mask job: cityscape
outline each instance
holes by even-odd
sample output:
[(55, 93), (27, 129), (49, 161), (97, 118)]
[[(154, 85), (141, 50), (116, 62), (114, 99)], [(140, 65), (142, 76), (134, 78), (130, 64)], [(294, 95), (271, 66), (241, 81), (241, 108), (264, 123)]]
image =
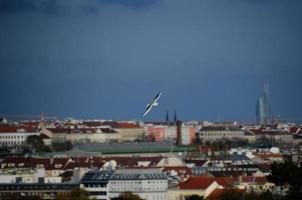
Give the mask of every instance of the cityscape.
[(302, 200), (302, 109), (301, 105), (302, 45), (302, 2), (298, 0), (239, 0), (218, 1), (208, 0), (0, 0), (0, 83), (1, 87), (0, 106), (0, 200), (255, 200)]
[(269, 199), (295, 199), (301, 195), (301, 185), (299, 180), (290, 182), (301, 175), (302, 153), (302, 126), (294, 123), (272, 120), (269, 114), (269, 90), (265, 84), (263, 95), (257, 101), (257, 108), (256, 112), (257, 124), (244, 124), (229, 121), (223, 122), (195, 121), (182, 122), (175, 110), (172, 119), (167, 110), (162, 120), (157, 122), (135, 121), (89, 120), (70, 119), (60, 120), (49, 118), (42, 114), (35, 120), (10, 121), (1, 117), (0, 133), (1, 156), (0, 167), (0, 199), (59, 199), (78, 198), (71, 195), (86, 195), (87, 199), (144, 199), (148, 200), (199, 199), (240, 199), (244, 198)]

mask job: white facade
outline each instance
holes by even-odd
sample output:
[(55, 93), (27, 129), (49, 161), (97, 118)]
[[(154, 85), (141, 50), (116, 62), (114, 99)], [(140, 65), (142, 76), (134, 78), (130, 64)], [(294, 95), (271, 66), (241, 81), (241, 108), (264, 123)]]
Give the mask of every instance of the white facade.
[(125, 169), (123, 170), (117, 170), (114, 174), (109, 181), (108, 185), (109, 191), (109, 198), (117, 197), (123, 192), (129, 191), (140, 196), (142, 198), (148, 200), (167, 200), (167, 193), (168, 183), (167, 179), (160, 169)]
[(175, 126), (165, 126), (165, 129), (164, 140), (171, 141), (176, 141), (177, 135), (177, 127)]
[(85, 189), (85, 190), (89, 192), (89, 196), (92, 198), (104, 200), (110, 200), (108, 194), (108, 182), (113, 172), (114, 171), (90, 171), (85, 174), (81, 181), (80, 187)]
[(93, 184), (82, 184), (79, 186), (89, 192), (91, 198), (100, 199), (105, 200), (103, 199), (110, 200), (110, 198), (108, 196), (108, 189), (107, 184), (97, 183)]
[(245, 139), (245, 135), (243, 130), (238, 129), (236, 130), (232, 130), (226, 127), (225, 129), (217, 129), (216, 131), (214, 127), (213, 130), (207, 130), (201, 129), (199, 133), (199, 138), (203, 140), (204, 141), (212, 141), (219, 140), (223, 138), (233, 139), (234, 138), (238, 138)]
[(183, 125), (181, 127), (181, 144), (184, 145), (188, 145), (192, 143), (192, 139), (196, 138), (195, 137), (195, 128), (193, 126), (189, 126)]
[(26, 142), (27, 137), (31, 136), (32, 135), (39, 135), (39, 133), (37, 132), (25, 132), (25, 130), (21, 129), (20, 129), (16, 131), (18, 132), (0, 132), (0, 146), (13, 147), (23, 146)]

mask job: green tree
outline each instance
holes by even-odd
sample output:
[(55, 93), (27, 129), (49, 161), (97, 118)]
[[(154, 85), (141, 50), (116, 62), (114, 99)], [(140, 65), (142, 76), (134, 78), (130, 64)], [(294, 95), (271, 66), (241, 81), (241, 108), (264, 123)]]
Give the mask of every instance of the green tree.
[(132, 193), (133, 192), (125, 192), (121, 193), (118, 197), (111, 198), (111, 200), (143, 200), (142, 198), (137, 195)]
[[(275, 195), (274, 196), (271, 192), (267, 191), (260, 193), (252, 192), (246, 193), (240, 192), (236, 192), (236, 190), (230, 190), (232, 191), (227, 191), (221, 194), (220, 197), (216, 198), (213, 199), (218, 200), (281, 200), (282, 198), (282, 197)], [(210, 198), (209, 200), (211, 200)]]
[(89, 198), (89, 192), (83, 189), (79, 188), (76, 188), (74, 189), (69, 192), (64, 193), (60, 193), (56, 196), (56, 200), (92, 200), (96, 198)]
[(197, 195), (189, 195), (191, 196), (187, 196), (186, 195), (185, 200), (203, 200), (205, 199), (201, 196)]
[(268, 177), (270, 181), (274, 183), (279, 186), (289, 186), (289, 193), (287, 197), (287, 199), (299, 199), (302, 195), (302, 169), (292, 162), (291, 161), (287, 161), (283, 163), (276, 163), (271, 164), (271, 175)]
[(47, 146), (45, 145), (41, 136), (39, 135), (32, 135), (28, 137), (27, 136), (26, 143), (30, 145), (38, 152), (49, 152), (52, 150)]

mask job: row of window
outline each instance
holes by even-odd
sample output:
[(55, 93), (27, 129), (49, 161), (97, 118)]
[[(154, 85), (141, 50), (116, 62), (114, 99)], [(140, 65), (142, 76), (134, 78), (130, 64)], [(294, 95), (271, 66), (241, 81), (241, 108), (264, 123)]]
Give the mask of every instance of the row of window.
[(208, 171), (257, 171), (257, 168), (209, 168)]
[[(111, 181), (111, 184), (127, 184), (125, 185), (134, 184), (142, 184), (142, 182), (140, 181)], [(156, 184), (165, 183), (165, 181), (158, 180), (156, 181), (149, 181), (146, 183), (151, 184), (153, 183), (154, 184), (158, 183)]]
[(111, 191), (161, 191), (164, 189), (162, 188), (163, 189), (159, 188), (128, 188), (122, 187), (124, 188), (120, 188), (116, 187), (118, 188), (111, 188)]
[(101, 195), (107, 195), (107, 192), (102, 191), (100, 192), (89, 192), (90, 195), (98, 196)]
[(22, 135), (16, 135), (18, 136), (15, 135), (13, 136), (0, 136), (0, 139), (21, 139), (26, 138)]
[(102, 188), (106, 187), (106, 184), (105, 183), (97, 184), (89, 184), (85, 183), (84, 186), (84, 187), (89, 188)]
[[(201, 136), (227, 136), (227, 134), (225, 133), (200, 133)], [(231, 134), (228, 134), (229, 137)]]
[(24, 144), (24, 141), (0, 141), (0, 144)]
[(60, 184), (54, 185), (33, 185), (27, 184), (29, 185), (21, 185), (23, 186), (16, 185), (12, 186), (0, 185), (0, 191), (5, 190), (36, 190), (51, 189), (55, 190), (64, 189), (71, 189), (73, 188), (68, 185), (64, 185)]

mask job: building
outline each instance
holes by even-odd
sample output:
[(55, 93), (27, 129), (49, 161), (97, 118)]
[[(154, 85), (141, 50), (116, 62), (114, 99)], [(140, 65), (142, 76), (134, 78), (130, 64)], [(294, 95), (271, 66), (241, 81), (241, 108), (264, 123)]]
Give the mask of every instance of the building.
[(6, 147), (9, 149), (22, 149), (22, 148), (26, 142), (27, 137), (34, 135), (38, 135), (41, 134), (32, 127), (26, 126), (0, 126), (0, 147)]
[(255, 134), (256, 141), (260, 143), (267, 142), (271, 143), (272, 145), (276, 144), (287, 143), (293, 143), (293, 134), (289, 133), (288, 131), (272, 129), (265, 129), (259, 128), (261, 129), (250, 129), (250, 133), (251, 132)]
[(263, 100), (264, 99), (260, 98), (257, 100), (256, 109), (256, 119), (258, 124), (264, 124), (265, 120), (264, 105)]
[(113, 171), (88, 171), (81, 180), (80, 185), (80, 187), (84, 189), (90, 193), (91, 198), (106, 200), (110, 200), (108, 196), (108, 183), (113, 173)]
[(72, 143), (100, 143), (112, 141), (120, 141), (121, 139), (121, 135), (116, 131), (108, 127), (103, 127), (101, 128), (53, 128), (43, 129), (42, 132), (46, 135), (52, 138), (52, 142), (57, 143), (69, 141)]
[(172, 188), (169, 188), (168, 193), (168, 200), (184, 200), (189, 196), (196, 195), (204, 197), (204, 198), (208, 196), (214, 190), (220, 187), (218, 183), (215, 180), (204, 177), (191, 177), (191, 178), (181, 183), (176, 187)]
[(149, 135), (151, 139), (157, 142), (160, 142), (164, 140), (165, 134), (165, 126), (161, 125), (155, 125), (153, 126), (149, 126), (147, 127), (147, 131), (148, 137)]
[(265, 191), (271, 191), (274, 189), (275, 185), (274, 183), (269, 182), (267, 178), (265, 176), (261, 177), (251, 176), (240, 176), (239, 175), (238, 180), (235, 184), (235, 188), (248, 190), (246, 191), (251, 192), (260, 192), (258, 193)]
[(269, 93), (269, 88), (268, 84), (265, 84), (263, 93), (261, 97), (257, 100), (256, 109), (256, 113), (257, 123), (260, 124), (265, 124), (269, 123), (270, 117), (270, 110)]
[(164, 141), (175, 142), (177, 137), (177, 132), (180, 131), (180, 141), (182, 145), (187, 145), (192, 143), (195, 137), (195, 127), (182, 124), (179, 125), (179, 129), (178, 130), (177, 126), (172, 125), (163, 125), (165, 124), (158, 125), (148, 124), (146, 128), (146, 131), (147, 135), (155, 141), (158, 142)]
[(143, 127), (133, 122), (117, 122), (117, 127), (114, 128), (114, 130), (115, 130), (120, 134), (123, 141), (133, 141), (137, 139), (141, 139), (145, 136), (144, 135)]
[(138, 195), (142, 198), (148, 200), (167, 200), (167, 194), (166, 196), (168, 185), (168, 181), (166, 175), (159, 169), (120, 169), (116, 170), (110, 179), (108, 184), (109, 192), (109, 198), (117, 197), (123, 192), (129, 191)]
[(182, 125), (180, 130), (181, 130), (180, 136), (181, 138), (181, 144), (183, 145), (187, 145), (192, 144), (195, 138), (195, 127), (192, 126)]
[(0, 199), (12, 199), (12, 197), (16, 198), (17, 199), (21, 199), (27, 197), (31, 197), (36, 196), (41, 198), (42, 199), (55, 199), (56, 195), (59, 193), (64, 193), (69, 192), (73, 189), (79, 187), (79, 183), (0, 183)]
[(246, 134), (244, 130), (240, 129), (239, 127), (227, 126), (208, 126), (206, 127), (202, 127), (199, 132), (198, 134), (200, 139), (204, 142), (209, 141), (213, 141), (223, 139), (233, 139), (235, 138), (240, 139), (249, 140), (251, 136), (251, 133), (247, 134)]

